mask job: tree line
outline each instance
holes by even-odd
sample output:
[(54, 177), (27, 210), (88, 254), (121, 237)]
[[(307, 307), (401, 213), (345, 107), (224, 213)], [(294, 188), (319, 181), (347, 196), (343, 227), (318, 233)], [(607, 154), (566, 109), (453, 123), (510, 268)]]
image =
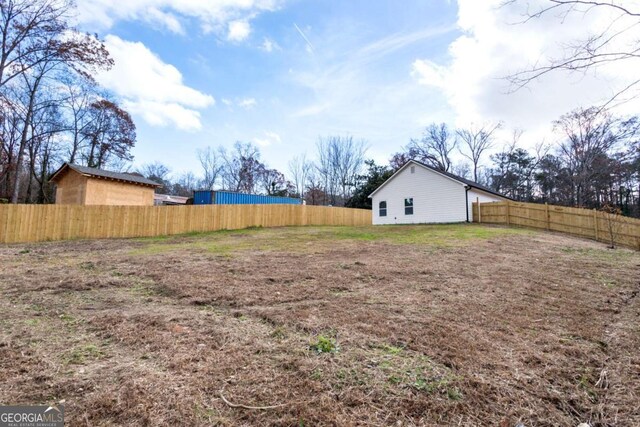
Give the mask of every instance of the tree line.
[(286, 174), (269, 166), (262, 160), (260, 149), (250, 142), (236, 142), (230, 150), (223, 146), (203, 148), (197, 151), (199, 166), (199, 175), (189, 172), (172, 177), (169, 167), (159, 162), (146, 164), (135, 171), (140, 174), (163, 185), (157, 191), (190, 197), (194, 190), (223, 190), (235, 192), (302, 198), (309, 204), (343, 206), (348, 203), (362, 179), (367, 146), (365, 140), (357, 140), (351, 136), (330, 136), (318, 138), (314, 162), (305, 154), (293, 157), (289, 162)]
[[(378, 166), (370, 161), (368, 173), (361, 177), (361, 183), (350, 205), (360, 207), (370, 207), (367, 195), (407, 161), (413, 159), (424, 163), (438, 170), (445, 171), (476, 182), (517, 201), (545, 203), (590, 208), (614, 207), (625, 215), (640, 216), (640, 120), (636, 117), (618, 117), (601, 107), (577, 108), (552, 122), (557, 138), (556, 142), (547, 144), (541, 141), (534, 149), (523, 148), (520, 143), (523, 131), (514, 131), (509, 140), (500, 142), (496, 136), (503, 124), (491, 124), (454, 130), (444, 123), (428, 125), (420, 138), (413, 139), (399, 152), (392, 157), (388, 166)], [(457, 163), (452, 160), (457, 156), (464, 160)]]
[(130, 152), (136, 141), (136, 127), (129, 114), (117, 104), (111, 95), (96, 83), (95, 74), (113, 67), (113, 62), (104, 44), (97, 36), (80, 32), (70, 24), (75, 8), (71, 0), (0, 0), (0, 32), (2, 39), (0, 46), (0, 198), (12, 202), (48, 203), (53, 201), (53, 192), (48, 180), (51, 173), (64, 161), (79, 163), (94, 167), (114, 166), (132, 159)]
[[(522, 147), (523, 131), (505, 132), (503, 123), (476, 125), (456, 129), (444, 123), (431, 123), (419, 138), (412, 139), (384, 165), (378, 165), (366, 156), (367, 142), (350, 136), (319, 137), (312, 161), (306, 154), (293, 157), (288, 163), (288, 171), (284, 173), (268, 167), (261, 161), (259, 149), (249, 143), (236, 143), (232, 150), (210, 147), (198, 152), (202, 179), (198, 180), (191, 174), (180, 177), (172, 184), (164, 175), (160, 177), (166, 188), (180, 191), (188, 197), (196, 187), (304, 198), (308, 204), (371, 208), (370, 194), (411, 158), (435, 168), (476, 182), (515, 200), (592, 208), (615, 207), (627, 215), (640, 216), (640, 120), (636, 117), (618, 117), (601, 107), (579, 108), (564, 115), (553, 122), (554, 143), (541, 142), (531, 149)], [(158, 175), (142, 168), (141, 174), (157, 179)]]

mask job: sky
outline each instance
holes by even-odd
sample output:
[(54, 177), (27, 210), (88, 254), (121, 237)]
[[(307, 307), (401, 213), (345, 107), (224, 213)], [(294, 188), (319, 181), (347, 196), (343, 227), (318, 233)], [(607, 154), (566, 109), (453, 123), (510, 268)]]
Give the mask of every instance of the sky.
[[(496, 150), (515, 128), (524, 131), (522, 142), (526, 148), (554, 138), (551, 122), (572, 109), (601, 102), (639, 73), (639, 63), (616, 64), (583, 74), (554, 73), (536, 81), (524, 89), (515, 90), (504, 77), (560, 53), (571, 42), (611, 23), (607, 12), (595, 11), (562, 19), (552, 14), (522, 25), (525, 7), (533, 7), (545, 0), (528, 0), (514, 6), (498, 7), (502, 0), (349, 0), (124, 0), (78, 0), (78, 27), (101, 36), (115, 61), (115, 67), (98, 75), (98, 81), (113, 93), (137, 124), (138, 139), (133, 152), (136, 165), (157, 161), (167, 164), (174, 174), (190, 171), (199, 173), (196, 151), (209, 146), (231, 147), (235, 141), (251, 142), (260, 147), (263, 162), (286, 173), (288, 160), (299, 154), (313, 158), (319, 136), (348, 135), (368, 141), (368, 157), (383, 164), (432, 122), (443, 122), (459, 127), (504, 122), (496, 144)], [(619, 107), (621, 115), (637, 111), (638, 103), (633, 101)], [(622, 19), (616, 25), (627, 25)]]

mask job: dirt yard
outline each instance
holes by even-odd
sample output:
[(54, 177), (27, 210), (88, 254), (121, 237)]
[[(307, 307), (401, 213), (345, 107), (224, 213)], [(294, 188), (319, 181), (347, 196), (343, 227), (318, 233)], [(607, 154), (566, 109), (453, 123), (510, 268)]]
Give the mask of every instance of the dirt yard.
[(554, 234), (474, 225), (256, 229), (155, 239), (107, 240), (0, 246), (0, 404), (65, 402), (67, 425), (224, 425), (371, 425), (516, 426), (574, 426), (583, 421), (595, 426), (639, 426), (640, 414), (640, 253)]

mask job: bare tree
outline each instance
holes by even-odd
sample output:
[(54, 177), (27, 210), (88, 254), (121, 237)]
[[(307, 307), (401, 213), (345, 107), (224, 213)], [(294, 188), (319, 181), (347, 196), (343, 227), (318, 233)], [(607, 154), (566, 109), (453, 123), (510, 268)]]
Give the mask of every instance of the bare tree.
[(184, 173), (177, 176), (177, 177), (172, 184), (170, 194), (180, 196), (189, 197), (193, 195), (193, 191), (196, 190), (199, 184), (199, 180), (197, 178), (191, 171)]
[[(525, 10), (525, 17), (521, 24), (552, 14), (562, 21), (575, 14), (585, 15), (602, 11), (608, 12), (610, 20), (605, 28), (594, 33), (589, 27), (585, 27), (585, 34), (583, 38), (564, 45), (563, 54), (507, 77), (516, 88), (521, 88), (544, 75), (556, 71), (585, 72), (612, 63), (630, 63), (640, 58), (640, 40), (637, 36), (637, 29), (640, 24), (640, 4), (633, 2), (624, 3), (616, 0), (544, 0), (532, 5), (528, 0), (508, 0), (503, 3), (503, 7), (520, 6)], [(618, 90), (601, 108), (608, 106), (617, 98), (640, 84), (640, 79), (631, 79), (626, 85)]]
[(88, 125), (82, 131), (88, 142), (87, 148), (83, 155), (86, 161), (87, 166), (101, 168), (113, 157), (124, 160), (132, 160), (130, 152), (136, 142), (136, 127), (128, 112), (122, 109), (115, 103), (106, 99), (102, 99), (91, 104), (88, 113), (91, 118)]
[(208, 147), (197, 151), (197, 156), (203, 171), (203, 175), (202, 186), (207, 189), (213, 189), (219, 180), (224, 168), (222, 153), (212, 147)]
[(58, 62), (65, 63), (77, 72), (89, 77), (95, 68), (110, 68), (113, 64), (104, 45), (94, 36), (81, 33), (69, 25), (73, 13), (74, 3), (69, 0), (0, 0), (0, 32), (2, 39), (0, 46), (0, 88), (19, 76), (24, 74), (43, 62)]
[(20, 138), (21, 121), (19, 116), (15, 110), (11, 105), (5, 105), (2, 109), (2, 115), (0, 123), (0, 197), (10, 199), (14, 176), (15, 160)]
[(54, 171), (53, 162), (58, 160), (60, 149), (58, 142), (59, 134), (64, 130), (64, 122), (59, 111), (59, 106), (55, 99), (50, 98), (48, 91), (39, 95), (37, 103), (37, 107), (31, 116), (30, 129), (30, 136), (26, 146), (27, 161), (25, 161), (27, 182), (26, 188), (25, 201), (30, 202), (44, 203), (52, 200), (51, 188), (48, 184), (48, 177)]
[(30, 138), (30, 125), (34, 113), (37, 107), (38, 92), (48, 69), (45, 65), (29, 75), (21, 74), (23, 85), (21, 86), (13, 85), (12, 88), (15, 94), (13, 102), (10, 103), (12, 109), (20, 119), (21, 125), (19, 133), (19, 141), (17, 145), (17, 153), (14, 167), (13, 180), (10, 199), (11, 203), (18, 203), (20, 192), (20, 181), (23, 168), (25, 150)]
[(566, 166), (572, 185), (573, 201), (576, 206), (583, 206), (592, 182), (602, 171), (601, 162), (606, 160), (611, 152), (620, 142), (629, 140), (637, 135), (640, 130), (640, 124), (636, 118), (625, 120), (614, 119), (611, 115), (597, 107), (592, 107), (587, 109), (579, 108), (563, 116), (558, 120), (554, 122), (554, 127), (562, 133), (565, 139), (559, 146), (560, 156)]
[(357, 183), (357, 178), (361, 173), (364, 163), (364, 158), (366, 151), (366, 142), (363, 140), (355, 141), (352, 136), (341, 137), (337, 135), (324, 138), (320, 138), (317, 143), (318, 157), (317, 170), (324, 184), (324, 191), (329, 195), (331, 204), (336, 205), (341, 197), (340, 203), (344, 204), (351, 194)]
[(74, 4), (65, 0), (0, 0), (0, 31), (2, 38), (0, 45), (0, 99), (3, 109), (9, 108), (18, 113), (21, 125), (19, 142), (16, 148), (15, 161), (12, 168), (14, 177), (11, 190), (11, 203), (17, 203), (21, 188), (20, 184), (24, 163), (25, 150), (33, 136), (31, 123), (36, 110), (40, 91), (46, 86), (46, 80), (58, 73), (78, 73), (91, 80), (91, 73), (98, 68), (108, 68), (113, 64), (103, 44), (94, 36), (83, 34), (69, 26), (70, 14)]
[(292, 179), (296, 192), (299, 197), (304, 199), (306, 189), (310, 173), (313, 167), (313, 163), (307, 160), (306, 154), (299, 156), (294, 156), (288, 163), (288, 170)]
[(265, 165), (259, 175), (259, 182), (262, 189), (265, 194), (275, 196), (289, 196), (293, 189), (292, 185), (281, 172), (276, 169), (269, 169)]
[(325, 193), (330, 195), (330, 204), (335, 205), (336, 203), (336, 195), (338, 187), (337, 169), (338, 155), (335, 153), (336, 149), (335, 147), (339, 146), (333, 138), (320, 138), (317, 143), (317, 161), (316, 165), (317, 177), (320, 181)]
[(320, 175), (317, 168), (314, 167), (310, 170), (308, 175), (307, 186), (305, 189), (305, 202), (310, 205), (325, 205), (331, 203), (330, 199), (325, 191), (324, 192), (323, 180)]
[(137, 172), (150, 179), (166, 180), (171, 172), (170, 168), (164, 164), (160, 162), (156, 161), (157, 162), (148, 163), (144, 164), (139, 168)]
[(448, 171), (451, 169), (452, 163), (450, 155), (457, 145), (457, 140), (445, 123), (438, 124), (432, 123), (425, 130), (421, 139), (412, 139), (407, 148), (409, 156), (430, 165), (439, 170)]
[(600, 210), (604, 216), (609, 242), (609, 246), (611, 249), (615, 249), (617, 241), (620, 237), (620, 232), (622, 227), (621, 216), (621, 210), (616, 206), (605, 204)]
[(147, 163), (143, 165), (138, 169), (136, 173), (156, 182), (163, 185), (161, 188), (156, 188), (156, 192), (165, 191), (171, 187), (171, 183), (169, 179), (170, 169), (169, 167), (160, 162), (157, 161), (152, 163)]
[(470, 179), (471, 177), (471, 168), (468, 163), (464, 162), (459, 162), (461, 163), (454, 164), (452, 167), (452, 173), (458, 176), (466, 179)]
[(501, 123), (497, 124), (487, 124), (477, 127), (472, 125), (468, 128), (464, 129), (458, 129), (456, 133), (463, 144), (464, 150), (459, 148), (460, 153), (472, 163), (472, 169), (474, 182), (478, 180), (478, 174), (481, 158), (484, 153), (493, 146), (493, 133), (501, 127)]
[(260, 174), (264, 166), (260, 161), (260, 152), (258, 148), (250, 143), (235, 142), (232, 151), (228, 152), (222, 148), (219, 151), (224, 165), (221, 175), (223, 185), (225, 189), (238, 192), (253, 193), (256, 191)]
[(87, 129), (91, 123), (90, 106), (97, 101), (96, 95), (97, 95), (94, 83), (84, 78), (72, 75), (66, 75), (61, 78), (62, 87), (61, 90), (62, 94), (61, 105), (63, 111), (68, 120), (67, 129), (70, 136), (68, 159), (68, 163), (74, 163), (78, 161), (81, 153), (87, 141)]
[(127, 173), (131, 172), (133, 165), (131, 161), (132, 160), (118, 158), (114, 158), (109, 161), (109, 170), (123, 173)]

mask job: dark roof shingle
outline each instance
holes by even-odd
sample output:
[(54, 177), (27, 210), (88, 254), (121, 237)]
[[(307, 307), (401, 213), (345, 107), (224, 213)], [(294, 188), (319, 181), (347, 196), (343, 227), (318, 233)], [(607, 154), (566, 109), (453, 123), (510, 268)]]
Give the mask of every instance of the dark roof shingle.
[(153, 186), (159, 187), (161, 184), (141, 176), (128, 173), (115, 172), (68, 163), (66, 163), (51, 176), (51, 181), (55, 181), (57, 175), (67, 167), (79, 173), (96, 177), (111, 179), (129, 182), (137, 184)]
[(448, 172), (440, 170), (416, 160), (412, 160), (415, 162), (429, 169), (447, 176), (455, 180), (462, 182), (470, 187), (478, 189), (485, 192), (499, 196), (505, 198), (510, 199), (510, 198), (491, 189), (485, 186), (479, 184), (475, 182)]

